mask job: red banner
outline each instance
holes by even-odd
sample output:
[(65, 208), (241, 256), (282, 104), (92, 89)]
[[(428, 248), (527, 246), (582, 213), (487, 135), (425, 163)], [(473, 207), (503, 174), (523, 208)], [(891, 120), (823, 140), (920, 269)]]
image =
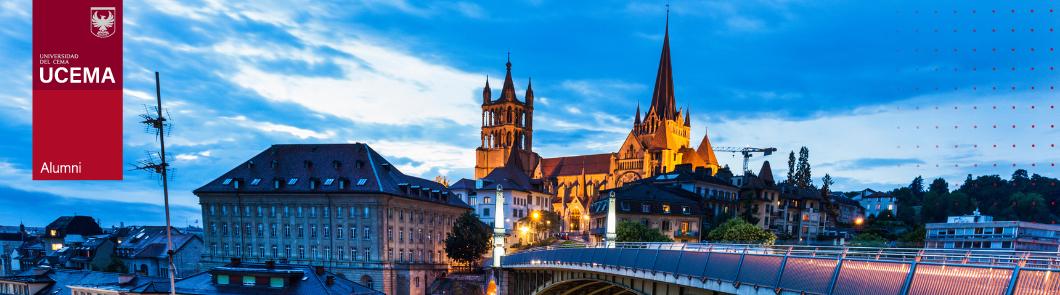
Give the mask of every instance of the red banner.
[(122, 148), (122, 32), (122, 0), (33, 0), (33, 101), (32, 110), (33, 146), (32, 167), (34, 180), (121, 180), (123, 171)]

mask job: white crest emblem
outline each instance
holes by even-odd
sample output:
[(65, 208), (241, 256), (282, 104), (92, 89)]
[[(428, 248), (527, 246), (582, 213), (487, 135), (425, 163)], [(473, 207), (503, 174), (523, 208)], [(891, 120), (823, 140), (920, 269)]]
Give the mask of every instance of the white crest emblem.
[(118, 30), (114, 27), (117, 19), (115, 7), (90, 7), (90, 32), (95, 36), (99, 38), (107, 38), (113, 35)]

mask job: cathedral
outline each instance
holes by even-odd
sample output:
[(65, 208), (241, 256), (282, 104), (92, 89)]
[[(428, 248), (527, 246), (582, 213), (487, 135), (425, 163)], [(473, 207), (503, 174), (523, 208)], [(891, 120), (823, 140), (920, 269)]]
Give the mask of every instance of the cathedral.
[[(618, 187), (630, 182), (671, 171), (678, 165), (685, 164), (709, 169), (716, 174), (720, 166), (706, 134), (695, 148), (691, 145), (690, 134), (691, 125), (689, 111), (676, 106), (667, 21), (651, 103), (643, 114), (638, 104), (630, 131), (616, 152), (609, 153), (543, 158), (533, 151), (533, 89), (529, 80), (523, 100), (518, 99), (512, 80), (510, 58), (506, 65), (506, 74), (499, 97), (494, 100), (488, 79), (482, 93), (482, 106), (481, 145), (476, 150), (475, 179), (488, 179), (493, 171), (500, 168), (519, 170), (529, 178), (526, 182), (551, 197), (551, 209), (563, 218), (566, 232), (584, 232), (589, 228), (588, 206), (601, 190)], [(501, 179), (491, 180), (500, 183)]]

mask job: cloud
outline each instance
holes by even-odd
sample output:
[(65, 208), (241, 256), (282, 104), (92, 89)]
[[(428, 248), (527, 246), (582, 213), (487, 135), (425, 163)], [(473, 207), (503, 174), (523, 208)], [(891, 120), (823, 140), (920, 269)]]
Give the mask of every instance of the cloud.
[(335, 137), (336, 132), (331, 130), (320, 132), (277, 123), (251, 120), (244, 116), (240, 115), (240, 116), (222, 118), (230, 121), (235, 124), (246, 128), (255, 129), (269, 133), (282, 133), (302, 139), (331, 139)]
[[(433, 179), (433, 175), (425, 175), (432, 171), (442, 175), (451, 170), (457, 169), (466, 170), (474, 167), (475, 151), (474, 146), (459, 146), (428, 141), (415, 140), (411, 141), (375, 140), (367, 143), (374, 149), (382, 155), (392, 161), (398, 169), (404, 173), (429, 179)], [(415, 161), (405, 161), (401, 163), (394, 159), (415, 159)]]
[(599, 98), (621, 96), (637, 90), (643, 89), (644, 85), (614, 80), (565, 80), (559, 85), (563, 89), (568, 90), (582, 96)]
[[(756, 155), (755, 162), (770, 160), (778, 170), (785, 170), (788, 152), (807, 145), (815, 179), (825, 174), (855, 180), (851, 183), (876, 183), (903, 185), (915, 176), (944, 177), (952, 183), (962, 182), (966, 174), (1008, 174), (1015, 168), (1044, 171), (1060, 160), (1060, 154), (1051, 139), (1060, 137), (1060, 131), (1052, 122), (1054, 111), (1048, 109), (1050, 98), (1043, 93), (1017, 92), (1008, 94), (969, 96), (945, 94), (922, 96), (892, 103), (862, 107), (849, 112), (819, 114), (813, 118), (801, 119), (768, 115), (716, 118), (708, 123), (715, 146), (777, 147), (779, 152), (765, 158)], [(694, 126), (703, 126), (697, 116), (693, 123), (693, 138), (700, 138), (703, 133)], [(739, 157), (722, 157), (722, 162), (739, 168)], [(841, 182), (837, 182), (837, 189), (854, 189)], [(1040, 106), (1031, 111), (1031, 105)]]

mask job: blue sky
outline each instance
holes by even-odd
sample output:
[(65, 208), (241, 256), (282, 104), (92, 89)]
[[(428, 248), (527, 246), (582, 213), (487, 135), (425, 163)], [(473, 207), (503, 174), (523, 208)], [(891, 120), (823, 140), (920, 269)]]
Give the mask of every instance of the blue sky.
[[(132, 164), (155, 146), (154, 138), (134, 122), (153, 97), (153, 70), (162, 72), (163, 94), (175, 125), (169, 147), (176, 171), (172, 191), (176, 225), (194, 224), (198, 217), (197, 199), (190, 192), (274, 143), (367, 142), (407, 173), (428, 178), (443, 174), (451, 179), (471, 176), (478, 136), (479, 94), (487, 74), (499, 85), (504, 73), (505, 53), (510, 50), (518, 93), (532, 76), (535, 90), (535, 150), (546, 157), (615, 151), (629, 130), (637, 103), (648, 105), (661, 45), (665, 12), (664, 1), (508, 1), (504, 3), (369, 1), (320, 1), (125, 1), (125, 160)], [(694, 143), (708, 130), (714, 146), (773, 146), (783, 152), (769, 157), (778, 176), (785, 173), (787, 151), (809, 146), (816, 182), (827, 172), (837, 179), (836, 189), (889, 188), (907, 184), (914, 176), (943, 177), (958, 185), (967, 173), (1010, 175), (1015, 168), (1057, 177), (1057, 96), (1060, 37), (1060, 13), (1052, 2), (958, 1), (761, 1), (673, 1), (670, 22), (677, 104), (691, 109)], [(160, 186), (154, 176), (130, 171), (122, 182), (32, 182), (29, 173), (31, 142), (30, 0), (0, 0), (0, 75), (0, 176), (0, 223), (42, 225), (60, 215), (91, 214), (105, 223), (162, 224)], [(739, 168), (739, 158), (719, 153), (723, 163)], [(756, 170), (763, 157), (751, 161)]]

